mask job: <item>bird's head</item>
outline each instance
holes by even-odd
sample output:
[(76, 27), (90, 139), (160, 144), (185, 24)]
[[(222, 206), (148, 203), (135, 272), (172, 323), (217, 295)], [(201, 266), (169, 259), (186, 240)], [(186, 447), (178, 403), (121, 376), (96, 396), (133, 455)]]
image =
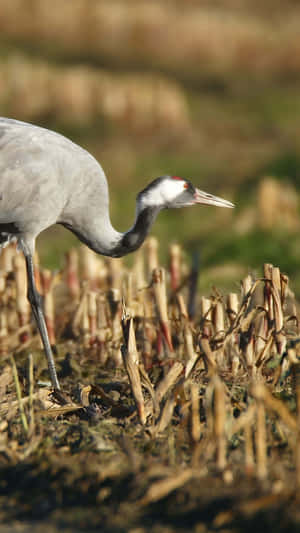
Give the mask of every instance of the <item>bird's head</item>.
[(155, 208), (159, 210), (166, 208), (178, 208), (190, 206), (198, 204), (201, 205), (209, 205), (222, 207), (233, 208), (234, 206), (231, 202), (202, 191), (193, 186), (191, 182), (185, 179), (175, 176), (164, 176), (157, 178), (138, 194), (137, 200), (138, 210), (140, 211), (147, 208)]

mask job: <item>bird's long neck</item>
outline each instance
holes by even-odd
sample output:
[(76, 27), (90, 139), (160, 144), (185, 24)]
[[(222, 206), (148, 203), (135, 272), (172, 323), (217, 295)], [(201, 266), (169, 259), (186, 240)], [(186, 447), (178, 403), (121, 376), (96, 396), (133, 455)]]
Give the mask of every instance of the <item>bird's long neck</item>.
[(111, 251), (110, 255), (114, 257), (120, 257), (132, 252), (139, 248), (141, 246), (149, 232), (160, 210), (159, 208), (155, 207), (146, 207), (137, 213), (135, 222), (131, 229), (121, 235), (119, 240)]
[(97, 226), (97, 217), (93, 221), (93, 228), (89, 227), (81, 228), (80, 230), (73, 225), (66, 222), (65, 221), (60, 223), (70, 230), (83, 242), (90, 248), (97, 253), (108, 256), (115, 257), (121, 257), (134, 251), (140, 247), (148, 234), (151, 227), (155, 220), (161, 208), (153, 207), (147, 207), (137, 210), (136, 218), (133, 226), (127, 232), (123, 233), (117, 232), (112, 226), (108, 218), (103, 226), (103, 218)]

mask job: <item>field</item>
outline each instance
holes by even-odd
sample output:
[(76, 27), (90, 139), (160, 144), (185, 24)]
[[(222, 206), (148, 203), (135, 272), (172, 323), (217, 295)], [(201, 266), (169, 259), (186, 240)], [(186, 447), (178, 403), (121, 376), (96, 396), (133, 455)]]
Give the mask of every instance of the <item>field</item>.
[(2, 272), (0, 330), (1, 368), (0, 385), (1, 407), (0, 460), (1, 464), (0, 531), (81, 531), (134, 532), (209, 531), (294, 530), (299, 522), (300, 457), (299, 452), (300, 375), (299, 370), (297, 304), (288, 279), (277, 267), (266, 263), (260, 278), (245, 277), (238, 292), (225, 294), (215, 288), (208, 299), (197, 292), (198, 263), (195, 257), (192, 269), (185, 262), (179, 245), (169, 247), (169, 268), (159, 266), (156, 239), (150, 238), (136, 257), (132, 268), (125, 267), (120, 260), (103, 261), (85, 248), (69, 251), (65, 265), (54, 274), (44, 268), (38, 269), (37, 282), (43, 295), (46, 321), (57, 364), (62, 391), (53, 393), (38, 335), (31, 320), (27, 301), (24, 261), (11, 244), (1, 255)]

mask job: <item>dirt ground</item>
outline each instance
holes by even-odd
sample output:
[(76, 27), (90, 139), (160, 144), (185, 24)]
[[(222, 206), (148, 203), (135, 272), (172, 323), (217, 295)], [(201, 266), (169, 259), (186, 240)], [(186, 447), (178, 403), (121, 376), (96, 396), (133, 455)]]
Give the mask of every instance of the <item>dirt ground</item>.
[[(62, 381), (64, 394), (69, 391), (77, 408), (73, 411), (48, 416), (44, 408), (49, 391), (42, 388), (36, 401), (35, 426), (31, 436), (24, 436), (17, 412), (10, 421), (6, 444), (1, 446), (1, 470), (0, 499), (1, 533), (13, 531), (76, 531), (130, 532), (140, 533), (150, 531), (161, 533), (176, 531), (251, 531), (255, 529), (267, 531), (297, 531), (299, 519), (299, 492), (295, 486), (293, 459), (289, 446), (278, 438), (268, 450), (268, 474), (264, 480), (257, 479), (254, 466), (246, 473), (243, 454), (243, 438), (234, 436), (227, 448), (227, 465), (222, 472), (216, 466), (216, 450), (213, 441), (205, 436), (196, 444), (191, 442), (189, 422), (179, 409), (175, 409), (171, 424), (157, 435), (151, 435), (151, 428), (143, 427), (138, 421), (126, 375), (122, 370), (92, 373), (97, 385), (90, 395), (88, 406), (80, 407), (77, 390), (72, 390), (73, 383), (81, 381), (75, 371), (70, 368)], [(236, 398), (232, 401), (238, 417), (240, 386), (227, 382)], [(194, 377), (203, 393), (208, 381), (204, 371)], [(87, 360), (80, 367), (82, 373), (91, 366), (91, 361)], [(54, 403), (51, 409), (64, 410), (60, 405)], [(204, 409), (200, 417), (204, 425), (205, 415)]]

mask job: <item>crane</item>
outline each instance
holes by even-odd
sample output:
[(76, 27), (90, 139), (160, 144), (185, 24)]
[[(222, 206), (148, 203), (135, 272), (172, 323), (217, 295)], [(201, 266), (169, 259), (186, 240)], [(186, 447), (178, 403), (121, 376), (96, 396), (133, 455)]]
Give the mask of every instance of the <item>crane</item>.
[(121, 233), (115, 230), (111, 223), (109, 213), (109, 195), (107, 181), (102, 167), (90, 153), (59, 133), (31, 124), (8, 118), (0, 118), (0, 247), (4, 246), (12, 240), (16, 240), (18, 247), (23, 253), (25, 258), (28, 284), (27, 295), (43, 344), (53, 388), (59, 390), (60, 388), (43, 312), (41, 297), (36, 288), (33, 259), (36, 237), (45, 229), (54, 224), (60, 224), (70, 230), (84, 243), (97, 253), (108, 256), (119, 257), (134, 251), (141, 246), (159, 212), (165, 208), (179, 208), (196, 204), (217, 206), (229, 208), (234, 207), (232, 203), (195, 188), (189, 180), (167, 175), (156, 178), (137, 195), (135, 220), (133, 225), (128, 231)]

